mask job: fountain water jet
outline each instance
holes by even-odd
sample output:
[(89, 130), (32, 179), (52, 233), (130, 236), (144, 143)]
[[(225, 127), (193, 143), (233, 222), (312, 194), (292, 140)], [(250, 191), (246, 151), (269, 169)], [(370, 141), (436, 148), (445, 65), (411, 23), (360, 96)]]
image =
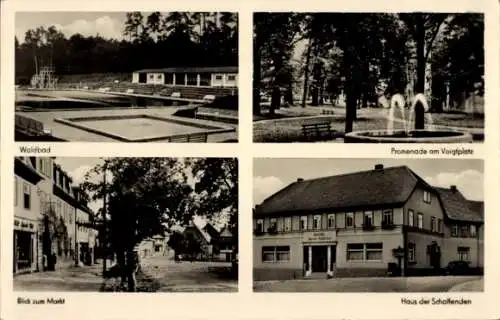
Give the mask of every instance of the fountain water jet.
[[(473, 136), (468, 132), (449, 130), (436, 130), (433, 123), (432, 117), (429, 112), (429, 107), (425, 94), (419, 93), (414, 98), (411, 105), (408, 122), (405, 119), (404, 110), (405, 100), (401, 94), (394, 95), (391, 99), (387, 128), (386, 130), (376, 130), (358, 131), (347, 133), (344, 138), (344, 142), (351, 143), (458, 143), (473, 142)], [(396, 107), (401, 110), (403, 126), (404, 130), (394, 130), (394, 125), (395, 119), (394, 114)], [(425, 128), (426, 119), (429, 127)], [(388, 101), (385, 98), (385, 107)]]

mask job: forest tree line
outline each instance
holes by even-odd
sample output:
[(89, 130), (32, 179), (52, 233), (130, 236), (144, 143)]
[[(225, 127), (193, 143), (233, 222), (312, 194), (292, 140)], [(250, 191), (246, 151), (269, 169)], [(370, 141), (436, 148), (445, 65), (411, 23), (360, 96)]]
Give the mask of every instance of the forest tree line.
[(22, 44), (15, 37), (16, 82), (29, 82), (30, 78), (43, 66), (52, 65), (57, 74), (120, 73), (125, 73), (144, 68), (161, 68), (179, 66), (235, 66), (238, 62), (238, 22), (236, 13), (222, 12), (198, 12), (194, 13), (182, 12), (153, 12), (149, 14), (138, 12), (128, 12), (123, 28), (123, 40), (106, 39), (98, 35), (86, 36), (76, 33), (68, 38), (54, 26), (46, 27), (41, 26), (34, 29), (27, 30)]
[[(482, 14), (462, 13), (457, 14), (439, 13), (406, 13), (394, 14), (372, 13), (255, 13), (254, 21), (254, 114), (260, 114), (260, 100), (263, 93), (270, 94), (278, 88), (287, 103), (305, 106), (307, 98), (312, 97), (312, 105), (321, 105), (325, 96), (334, 99), (342, 92), (346, 96), (347, 118), (355, 120), (357, 105), (366, 106), (376, 101), (377, 96), (404, 93), (409, 84), (413, 84), (412, 92), (417, 93), (424, 92), (427, 64), (432, 66), (432, 105), (439, 110), (444, 94), (444, 84), (449, 83), (450, 95), (459, 95), (477, 90), (482, 91), (484, 84), (484, 18)], [(304, 48), (300, 57), (296, 57), (295, 47), (300, 43)], [(301, 90), (300, 102), (294, 101), (294, 95), (297, 96), (297, 87)], [(279, 105), (272, 104), (270, 112)], [(347, 124), (346, 133), (352, 128)]]

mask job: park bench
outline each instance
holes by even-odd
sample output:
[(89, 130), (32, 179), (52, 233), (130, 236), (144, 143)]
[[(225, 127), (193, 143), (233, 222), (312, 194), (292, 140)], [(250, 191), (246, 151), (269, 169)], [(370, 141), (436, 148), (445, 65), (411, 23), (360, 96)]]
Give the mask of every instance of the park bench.
[(330, 122), (323, 122), (321, 123), (311, 123), (302, 125), (302, 130), (304, 138), (308, 141), (312, 141), (327, 140), (335, 139), (340, 135), (336, 130), (332, 130)]
[(333, 115), (334, 113), (334, 111), (333, 110), (323, 109), (322, 110), (322, 114), (325, 115)]

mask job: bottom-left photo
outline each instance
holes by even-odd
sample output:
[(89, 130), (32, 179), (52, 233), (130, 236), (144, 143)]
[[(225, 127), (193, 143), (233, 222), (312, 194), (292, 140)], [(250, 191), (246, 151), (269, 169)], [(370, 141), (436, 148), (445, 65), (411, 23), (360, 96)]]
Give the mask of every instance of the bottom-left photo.
[(13, 286), (15, 291), (156, 292), (236, 292), (238, 288), (238, 164), (236, 158), (147, 158), (33, 157), (14, 157), (14, 176)]

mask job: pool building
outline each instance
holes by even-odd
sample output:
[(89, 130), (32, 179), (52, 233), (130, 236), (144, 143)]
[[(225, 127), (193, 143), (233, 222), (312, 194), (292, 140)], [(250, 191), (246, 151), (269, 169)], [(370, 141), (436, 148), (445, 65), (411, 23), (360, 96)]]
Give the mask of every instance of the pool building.
[(238, 67), (232, 66), (223, 66), (221, 67), (174, 67), (159, 69), (144, 69), (133, 72), (132, 77), (132, 83), (136, 83), (162, 85), (183, 86), (206, 87), (226, 87), (233, 88), (237, 87), (238, 79)]
[(254, 280), (266, 280), (320, 277), (386, 276), (390, 273), (405, 276), (433, 274), (440, 272), (450, 261), (467, 261), (472, 270), (482, 272), (484, 251), (483, 244), (484, 222), (482, 201), (468, 201), (455, 185), (448, 188), (439, 188), (432, 186), (406, 166), (384, 168), (377, 164), (373, 170), (352, 173), (310, 180), (299, 179), (267, 198), (255, 208), (253, 217), (254, 239), (253, 244)]

